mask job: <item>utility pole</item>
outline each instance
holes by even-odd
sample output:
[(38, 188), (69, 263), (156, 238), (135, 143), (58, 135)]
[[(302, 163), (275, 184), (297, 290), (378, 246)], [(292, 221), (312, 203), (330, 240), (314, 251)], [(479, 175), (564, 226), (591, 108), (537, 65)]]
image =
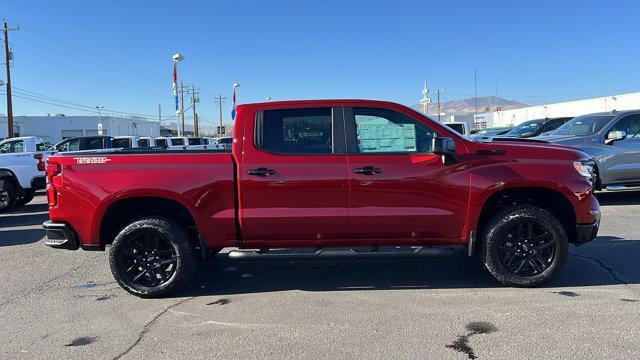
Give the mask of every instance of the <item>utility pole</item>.
[(103, 108), (103, 106), (101, 105), (97, 105), (96, 108), (98, 112), (98, 135), (102, 136), (103, 134), (103, 125), (101, 121), (101, 112)]
[(161, 109), (161, 104), (158, 104), (158, 118), (160, 124), (162, 120)]
[(440, 96), (441, 92), (444, 92), (444, 89), (438, 89), (436, 90), (437, 96), (437, 111), (438, 121), (442, 120), (441, 119), (440, 102)]
[(191, 101), (193, 109), (194, 121), (194, 136), (197, 137), (199, 136), (199, 131), (198, 120), (196, 110), (196, 103), (199, 102), (198, 91), (200, 89), (196, 89), (192, 84), (191, 95)]
[(3, 20), (3, 28), (4, 40), (5, 54), (6, 76), (6, 84), (7, 106), (7, 122), (8, 128), (7, 137), (11, 138), (14, 136), (13, 119), (12, 98), (11, 91), (10, 65), (11, 55), (9, 50), (8, 31), (19, 30), (19, 27), (10, 29), (8, 27), (6, 20)]
[(180, 125), (178, 131), (178, 135), (179, 137), (184, 136), (185, 132), (184, 115), (184, 85), (182, 81), (180, 83), (180, 95), (181, 99), (180, 104), (180, 117), (181, 117), (180, 121)]
[(218, 130), (218, 137), (222, 137), (223, 135), (223, 130), (222, 132), (223, 127), (222, 108), (223, 102), (227, 99), (219, 95), (215, 100), (217, 105), (219, 109), (220, 126)]
[(475, 123), (478, 114), (478, 110), (477, 93), (477, 70), (478, 69), (474, 68), (474, 96), (475, 114), (474, 121)]

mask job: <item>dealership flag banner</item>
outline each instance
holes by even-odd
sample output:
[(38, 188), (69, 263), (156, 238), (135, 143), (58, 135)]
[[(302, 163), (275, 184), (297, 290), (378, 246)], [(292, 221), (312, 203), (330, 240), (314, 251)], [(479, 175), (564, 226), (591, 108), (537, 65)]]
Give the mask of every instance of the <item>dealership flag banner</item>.
[(173, 72), (173, 93), (175, 101), (175, 110), (178, 111), (178, 101), (177, 82), (177, 65), (174, 61)]
[(236, 110), (236, 89), (234, 86), (233, 90), (232, 101), (232, 109), (231, 113), (232, 121), (235, 120)]

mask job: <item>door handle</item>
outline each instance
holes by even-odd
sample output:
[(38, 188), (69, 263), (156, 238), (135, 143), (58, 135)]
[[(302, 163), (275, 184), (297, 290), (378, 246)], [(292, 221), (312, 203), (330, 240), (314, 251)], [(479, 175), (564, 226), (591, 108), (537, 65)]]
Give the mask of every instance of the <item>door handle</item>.
[(258, 176), (262, 177), (275, 174), (275, 170), (262, 167), (260, 168), (247, 170), (249, 171), (247, 173), (250, 175)]
[(379, 168), (375, 168), (371, 166), (364, 166), (366, 167), (359, 168), (355, 168), (353, 171), (354, 173), (361, 174), (369, 175), (378, 174), (383, 172), (383, 170)]

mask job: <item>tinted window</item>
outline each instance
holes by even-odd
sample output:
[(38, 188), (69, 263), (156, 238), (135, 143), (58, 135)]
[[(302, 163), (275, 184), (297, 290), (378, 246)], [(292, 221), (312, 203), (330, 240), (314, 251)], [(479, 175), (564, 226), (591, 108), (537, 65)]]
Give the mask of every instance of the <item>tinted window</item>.
[[(320, 108), (318, 109), (297, 109), (264, 111), (262, 120), (258, 127), (256, 145), (260, 148), (273, 152), (291, 154), (330, 154), (332, 150), (332, 117), (330, 108)], [(231, 138), (220, 139), (219, 143), (230, 144)]]
[(184, 139), (182, 138), (172, 138), (171, 141), (173, 146), (180, 145), (184, 145)]
[(613, 119), (614, 116), (608, 115), (587, 115), (583, 116), (580, 116), (573, 119), (561, 126), (555, 131), (554, 130), (553, 135), (576, 135), (581, 136), (594, 134), (598, 132)]
[(640, 138), (640, 115), (630, 115), (632, 116), (627, 116), (619, 120), (611, 129), (611, 131), (625, 131), (627, 135), (627, 138)]
[(47, 145), (43, 142), (41, 142), (36, 144), (36, 151), (44, 151), (48, 150), (48, 149)]
[(150, 145), (149, 139), (138, 139), (138, 141), (137, 142), (139, 147), (149, 147)]
[(0, 153), (16, 153), (23, 152), (24, 150), (24, 144), (22, 140), (18, 140), (20, 141), (15, 141), (7, 142), (1, 145), (0, 148)]
[(201, 138), (189, 138), (188, 141), (189, 141), (189, 145), (203, 145), (203, 142)]
[(507, 136), (513, 136), (522, 135), (528, 133), (534, 133), (544, 122), (543, 118), (538, 120), (532, 120), (524, 122), (516, 126), (503, 135)]
[(131, 148), (132, 146), (131, 139), (127, 138), (120, 138), (118, 139), (113, 139), (112, 142), (112, 147), (117, 148)]
[(432, 150), (433, 139), (435, 135), (434, 131), (422, 124), (402, 114), (388, 110), (369, 108), (354, 108), (354, 114), (356, 125), (358, 148), (360, 153), (426, 153)]
[(156, 146), (161, 147), (167, 147), (167, 139), (155, 139), (155, 142)]
[(552, 131), (556, 129), (561, 126), (564, 122), (563, 120), (552, 120), (544, 124), (540, 130), (540, 132), (547, 132)]
[(232, 138), (222, 138), (220, 139), (219, 139), (218, 143), (223, 144), (231, 144), (232, 142)]
[(445, 123), (445, 125), (462, 135), (466, 134), (465, 133), (465, 131), (464, 124), (462, 124), (456, 123), (458, 124), (450, 123)]
[(57, 145), (56, 148), (59, 151), (78, 151), (80, 147), (79, 145), (81, 141), (77, 138), (73, 139), (69, 139), (62, 143)]
[(103, 149), (104, 145), (103, 138), (84, 138), (83, 141), (82, 150), (84, 150)]

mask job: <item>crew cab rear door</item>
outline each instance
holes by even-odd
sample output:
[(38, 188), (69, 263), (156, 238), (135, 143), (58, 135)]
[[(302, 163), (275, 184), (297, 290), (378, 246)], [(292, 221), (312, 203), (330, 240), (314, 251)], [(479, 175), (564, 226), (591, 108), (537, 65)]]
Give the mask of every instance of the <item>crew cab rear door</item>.
[[(378, 240), (382, 243), (389, 243), (396, 240), (402, 243), (427, 243), (431, 242), (458, 243), (465, 223), (469, 190), (469, 177), (464, 158), (460, 158), (458, 163), (444, 165), (443, 156), (432, 153), (433, 138), (439, 135), (429, 125), (429, 121), (410, 111), (401, 109), (394, 110), (378, 108), (345, 107), (345, 126), (347, 130), (347, 140), (350, 186), (350, 233), (352, 238)], [(456, 144), (460, 149), (463, 144)]]
[(248, 110), (245, 117), (244, 138), (238, 176), (240, 181), (239, 216), (243, 244), (254, 244), (259, 247), (260, 241), (267, 240), (271, 246), (282, 240), (282, 246), (325, 243), (348, 237), (348, 178), (342, 113), (340, 108), (324, 107), (302, 108), (274, 108), (269, 106), (258, 110)]

